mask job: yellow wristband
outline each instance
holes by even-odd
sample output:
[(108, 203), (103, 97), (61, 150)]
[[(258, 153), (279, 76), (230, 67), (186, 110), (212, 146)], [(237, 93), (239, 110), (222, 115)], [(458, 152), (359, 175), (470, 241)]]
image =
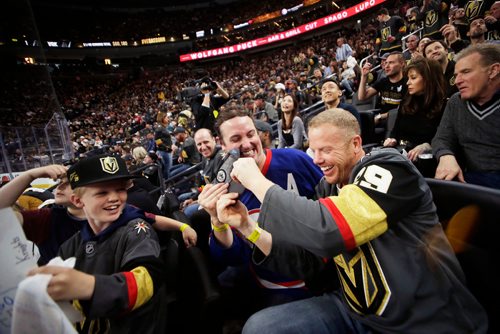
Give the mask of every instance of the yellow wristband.
[(222, 232), (228, 230), (230, 228), (228, 224), (224, 224), (220, 226), (219, 227), (214, 225), (213, 223), (212, 226), (212, 227), (215, 232)]
[(262, 230), (257, 224), (255, 228), (253, 231), (250, 235), (246, 237), (249, 241), (255, 244), (260, 237)]
[(179, 230), (182, 232), (187, 228), (189, 227), (189, 225), (185, 223), (184, 223), (180, 226)]

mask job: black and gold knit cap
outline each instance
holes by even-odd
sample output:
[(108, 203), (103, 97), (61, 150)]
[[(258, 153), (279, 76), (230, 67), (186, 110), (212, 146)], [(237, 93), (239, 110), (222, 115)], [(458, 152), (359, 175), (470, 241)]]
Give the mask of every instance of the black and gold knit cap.
[(67, 175), (71, 188), (75, 189), (86, 185), (122, 179), (130, 179), (138, 177), (130, 174), (129, 173), (125, 161), (119, 156), (110, 155), (104, 154), (106, 155), (98, 155), (82, 159), (67, 170)]

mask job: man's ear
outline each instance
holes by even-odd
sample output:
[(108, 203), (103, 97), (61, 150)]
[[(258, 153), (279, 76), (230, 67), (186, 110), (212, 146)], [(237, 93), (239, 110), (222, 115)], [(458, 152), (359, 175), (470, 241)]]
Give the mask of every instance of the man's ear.
[(361, 150), (363, 150), (362, 143), (362, 141), (361, 136), (357, 135), (353, 137), (353, 142), (355, 153), (357, 153)]
[(82, 203), (81, 198), (73, 193), (70, 198), (71, 203), (76, 207), (80, 209), (82, 209), (84, 206), (83, 201)]
[(496, 63), (492, 64), (488, 73), (488, 75), (489, 79), (493, 80), (498, 77), (498, 76), (500, 72), (500, 63)]
[(225, 145), (223, 140), (222, 137), (219, 137), (219, 141), (222, 149), (225, 151), (226, 151), (226, 145)]

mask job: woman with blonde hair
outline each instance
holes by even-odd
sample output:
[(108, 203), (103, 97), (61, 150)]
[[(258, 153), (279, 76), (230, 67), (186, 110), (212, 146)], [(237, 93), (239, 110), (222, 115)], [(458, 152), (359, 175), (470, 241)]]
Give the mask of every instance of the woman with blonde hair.
[(132, 157), (134, 158), (135, 164), (139, 166), (144, 164), (143, 161), (145, 157), (146, 157), (148, 153), (145, 148), (141, 146), (136, 146), (132, 151)]

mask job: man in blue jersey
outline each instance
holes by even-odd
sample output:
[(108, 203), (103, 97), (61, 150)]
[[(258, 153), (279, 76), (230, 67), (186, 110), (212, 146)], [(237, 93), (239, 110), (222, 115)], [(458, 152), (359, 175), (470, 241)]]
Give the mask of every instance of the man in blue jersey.
[(310, 147), (314, 152), (314, 161), (325, 174), (318, 186), (318, 201), (307, 200), (282, 189), (263, 177), (250, 159), (240, 159), (235, 162), (231, 175), (264, 202), (258, 224), (247, 214), (234, 193), (223, 194), (216, 205), (218, 217), (221, 222), (229, 223), (254, 244), (253, 262), (259, 266), (288, 275), (304, 276), (313, 275), (323, 264), (322, 257), (334, 260), (341, 283), (339, 291), (262, 310), (250, 318), (242, 333), (360, 333), (486, 333), (488, 321), (484, 310), (466, 287), (463, 273), (438, 219), (430, 190), (424, 179), (411, 162), (393, 149), (382, 149), (366, 155), (362, 147), (359, 125), (353, 116), (346, 111), (338, 109), (334, 112), (326, 111), (313, 118), (308, 126)]
[[(307, 297), (311, 295), (305, 287), (305, 282), (286, 275), (278, 275), (272, 271), (255, 269), (250, 260), (252, 248), (250, 243), (232, 230), (227, 224), (221, 224), (217, 219), (215, 204), (220, 195), (227, 192), (227, 184), (221, 183), (216, 185), (207, 185), (199, 196), (199, 204), (210, 214), (213, 230), (210, 239), (210, 253), (213, 261), (225, 267), (230, 266), (220, 277), (221, 285), (235, 284), (232, 278), (229, 283), (228, 276), (237, 276), (239, 291), (248, 291), (249, 286), (253, 297), (250, 301), (257, 301), (257, 305), (249, 307), (253, 310), (266, 306)], [(301, 196), (312, 198), (315, 193), (314, 188), (321, 178), (321, 171), (305, 153), (299, 150), (263, 149), (257, 130), (252, 119), (243, 111), (236, 109), (232, 109), (219, 115), (215, 127), (221, 141), (222, 148), (227, 152), (234, 149), (238, 150), (241, 157), (253, 158), (264, 176), (276, 184)], [(249, 191), (245, 191), (239, 197), (252, 216), (257, 218), (262, 203)], [(243, 298), (239, 298), (239, 306), (243, 302)]]

